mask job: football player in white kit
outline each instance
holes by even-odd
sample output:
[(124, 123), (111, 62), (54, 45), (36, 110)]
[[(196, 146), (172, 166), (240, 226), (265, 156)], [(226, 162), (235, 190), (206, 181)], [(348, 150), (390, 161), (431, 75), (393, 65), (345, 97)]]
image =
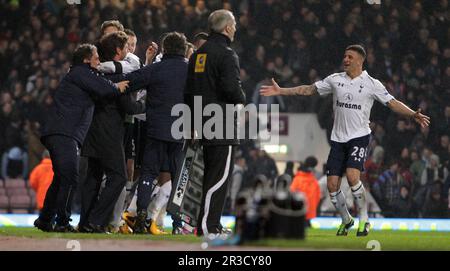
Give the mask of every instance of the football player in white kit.
[(430, 118), (422, 113), (420, 109), (414, 111), (388, 93), (386, 89), (379, 80), (373, 78), (362, 68), (366, 55), (364, 48), (360, 45), (349, 45), (345, 51), (343, 61), (344, 72), (333, 74), (311, 85), (305, 85), (289, 88), (282, 88), (272, 79), (273, 86), (261, 86), (260, 94), (264, 96), (283, 95), (300, 95), (309, 96), (317, 93), (321, 95), (333, 94), (334, 123), (331, 138), (331, 148), (327, 162), (327, 185), (332, 203), (340, 214), (342, 221), (337, 233), (338, 236), (347, 235), (354, 222), (353, 217), (349, 214), (344, 194), (340, 190), (341, 178), (345, 173), (358, 210), (359, 222), (357, 236), (367, 236), (370, 228), (367, 208), (365, 190), (360, 178), (367, 152), (371, 131), (369, 127), (369, 118), (374, 99), (385, 105), (398, 114), (411, 118), (423, 127), (430, 125)]

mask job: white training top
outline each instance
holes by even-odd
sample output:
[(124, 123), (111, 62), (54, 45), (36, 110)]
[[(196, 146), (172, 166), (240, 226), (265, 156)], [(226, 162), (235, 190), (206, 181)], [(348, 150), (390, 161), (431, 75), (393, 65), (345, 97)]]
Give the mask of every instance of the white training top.
[(319, 94), (322, 95), (333, 93), (334, 124), (330, 140), (343, 143), (355, 138), (361, 137), (371, 133), (369, 126), (369, 119), (373, 101), (377, 100), (385, 105), (394, 98), (386, 89), (380, 81), (371, 77), (365, 70), (360, 75), (352, 79), (344, 72), (332, 74), (320, 81), (314, 82)]

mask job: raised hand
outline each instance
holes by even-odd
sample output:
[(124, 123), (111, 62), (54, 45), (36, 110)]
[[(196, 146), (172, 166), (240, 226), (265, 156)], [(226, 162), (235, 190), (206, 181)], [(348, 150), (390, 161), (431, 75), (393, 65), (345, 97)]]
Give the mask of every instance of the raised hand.
[(421, 125), (421, 127), (425, 127), (429, 126), (430, 122), (430, 117), (425, 115), (421, 113), (421, 109), (419, 108), (415, 113), (413, 116), (413, 118), (417, 123)]
[(272, 77), (271, 82), (272, 80), (272, 85), (268, 86), (265, 85), (261, 86), (260, 93), (260, 95), (265, 96), (273, 96), (280, 95), (281, 93), (281, 89), (275, 80)]
[(149, 64), (151, 63), (154, 58), (157, 54), (158, 50), (158, 46), (155, 42), (151, 42), (151, 43), (147, 49), (146, 52), (146, 63)]

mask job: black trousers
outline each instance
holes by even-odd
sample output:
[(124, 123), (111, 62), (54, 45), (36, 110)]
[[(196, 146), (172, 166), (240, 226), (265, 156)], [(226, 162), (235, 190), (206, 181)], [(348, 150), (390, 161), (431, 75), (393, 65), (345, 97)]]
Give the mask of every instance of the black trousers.
[(52, 222), (54, 219), (58, 225), (65, 225), (69, 223), (71, 214), (71, 208), (73, 196), (76, 190), (79, 174), (79, 147), (77, 141), (73, 138), (61, 135), (50, 135), (43, 138), (43, 143), (50, 153), (54, 174), (53, 180), (46, 194), (44, 205), (39, 217), (42, 221)]
[[(114, 208), (119, 196), (127, 181), (127, 175), (124, 155), (119, 155), (110, 159), (88, 157), (88, 166), (86, 179), (81, 190), (81, 209), (79, 226), (80, 225), (84, 226), (90, 223), (97, 226), (107, 226), (111, 218)], [(104, 173), (106, 176), (106, 183), (100, 194), (100, 189)]]
[(228, 191), (229, 184), (232, 174), (234, 163), (233, 159), (234, 153), (234, 149), (232, 145), (227, 145), (207, 146), (203, 145), (204, 163), (204, 174), (203, 185), (202, 206), (199, 214), (198, 223), (198, 227), (205, 235), (209, 233), (218, 233), (221, 226), (220, 221)]
[(164, 169), (164, 165), (168, 164), (168, 170), (171, 174), (172, 182), (175, 178), (180, 159), (183, 143), (164, 141), (147, 137), (145, 145), (145, 150), (143, 156), (143, 161), (141, 171), (141, 176), (139, 181), (139, 185), (137, 189), (137, 210), (139, 211), (146, 210), (151, 201), (151, 194), (153, 190), (152, 184), (155, 178), (157, 178), (161, 170)]

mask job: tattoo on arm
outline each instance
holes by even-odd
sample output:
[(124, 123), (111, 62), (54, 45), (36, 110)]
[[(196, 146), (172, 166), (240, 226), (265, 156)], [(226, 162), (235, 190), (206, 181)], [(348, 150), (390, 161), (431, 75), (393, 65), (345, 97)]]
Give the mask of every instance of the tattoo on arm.
[(294, 88), (296, 91), (295, 95), (298, 95), (307, 96), (315, 94), (317, 91), (317, 86), (316, 88), (315, 84), (311, 84), (313, 85), (304, 85)]
[(293, 96), (297, 95), (306, 96), (312, 95), (316, 93), (317, 93), (317, 88), (314, 83), (311, 85), (303, 85), (295, 87), (289, 88), (281, 88), (281, 95), (289, 96)]

